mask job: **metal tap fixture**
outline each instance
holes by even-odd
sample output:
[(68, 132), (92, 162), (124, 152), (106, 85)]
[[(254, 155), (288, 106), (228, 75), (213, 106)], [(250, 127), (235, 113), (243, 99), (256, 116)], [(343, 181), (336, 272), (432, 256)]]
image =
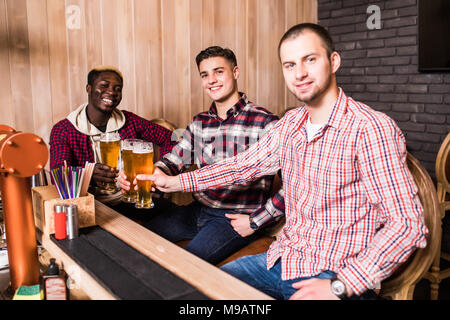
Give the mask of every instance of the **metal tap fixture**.
[(43, 139), (31, 133), (18, 132), (6, 125), (0, 125), (0, 190), (2, 197), (3, 215), (6, 231), (6, 240), (10, 271), (11, 287), (15, 290), (22, 285), (34, 285), (39, 283), (39, 264), (37, 250), (36, 233), (32, 208), (31, 185), (30, 177), (41, 171), (48, 161), (48, 149)]

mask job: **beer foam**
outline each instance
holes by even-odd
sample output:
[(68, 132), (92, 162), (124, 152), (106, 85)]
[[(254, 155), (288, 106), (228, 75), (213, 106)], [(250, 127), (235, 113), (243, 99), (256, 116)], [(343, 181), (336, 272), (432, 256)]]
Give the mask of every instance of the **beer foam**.
[(113, 139), (111, 138), (106, 138), (100, 139), (100, 142), (115, 142), (120, 141), (120, 137), (118, 138)]
[(148, 154), (153, 152), (154, 151), (146, 150), (135, 150), (134, 148), (133, 153), (136, 154)]

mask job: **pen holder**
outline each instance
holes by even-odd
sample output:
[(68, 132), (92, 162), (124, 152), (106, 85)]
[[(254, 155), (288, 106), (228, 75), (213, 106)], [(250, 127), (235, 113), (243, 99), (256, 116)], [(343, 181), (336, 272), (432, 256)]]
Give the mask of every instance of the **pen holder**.
[(71, 199), (61, 200), (56, 188), (53, 184), (49, 186), (32, 187), (32, 197), (35, 226), (45, 234), (48, 235), (55, 233), (54, 226), (54, 206), (57, 205), (73, 204), (77, 205), (78, 211), (78, 220), (80, 228), (87, 227), (95, 225), (95, 205), (94, 196), (91, 194), (82, 197)]

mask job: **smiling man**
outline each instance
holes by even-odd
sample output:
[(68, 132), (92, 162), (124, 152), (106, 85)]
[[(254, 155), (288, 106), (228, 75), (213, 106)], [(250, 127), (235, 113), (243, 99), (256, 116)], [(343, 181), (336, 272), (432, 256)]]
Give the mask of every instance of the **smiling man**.
[(210, 166), (174, 177), (157, 174), (148, 177), (161, 190), (167, 192), (201, 190), (245, 183), (281, 169), (285, 199), (286, 224), (267, 252), (263, 254), (244, 257), (223, 266), (223, 270), (278, 299), (360, 299), (375, 298), (374, 288), (385, 279), (418, 248), (426, 246), (427, 227), (424, 222), (423, 210), (413, 178), (406, 165), (407, 154), (404, 136), (392, 119), (349, 97), (336, 84), (336, 73), (340, 65), (340, 55), (334, 50), (331, 37), (322, 26), (306, 23), (297, 25), (288, 30), (279, 42), (279, 55), (286, 85), (303, 105), (287, 113), (266, 136), (243, 153)]
[[(156, 163), (156, 174), (164, 172), (169, 175), (177, 175), (195, 164), (200, 168), (235, 155), (246, 150), (252, 144), (259, 140), (278, 120), (277, 116), (249, 101), (244, 93), (239, 93), (237, 83), (240, 73), (234, 53), (229, 49), (214, 46), (206, 49), (198, 54), (196, 61), (204, 91), (213, 101), (209, 110), (196, 115), (186, 129), (180, 142), (161, 161)], [(239, 186), (221, 188), (194, 193), (194, 202), (187, 206), (174, 207), (170, 212), (161, 213), (148, 223), (146, 227), (171, 241), (191, 240), (185, 249), (211, 263), (216, 264), (254, 240), (257, 235), (255, 231), (284, 214), (284, 202), (281, 189), (273, 198), (268, 200), (273, 178), (273, 174)], [(129, 184), (122, 174), (119, 180), (123, 189), (130, 189)]]
[(122, 139), (133, 138), (138, 138), (153, 142), (161, 147), (161, 154), (163, 155), (170, 151), (175, 143), (171, 141), (172, 132), (130, 112), (117, 109), (122, 99), (123, 77), (119, 70), (111, 66), (99, 66), (94, 68), (88, 73), (86, 89), (88, 97), (88, 102), (81, 105), (66, 118), (58, 122), (52, 129), (50, 137), (50, 168), (55, 168), (61, 166), (66, 162), (68, 166), (84, 166), (86, 162), (96, 163), (91, 183), (91, 190), (99, 201), (111, 206), (119, 204), (122, 198), (121, 191), (112, 194), (104, 188), (105, 183), (113, 183), (116, 177), (116, 172), (108, 166), (101, 164), (100, 157), (99, 142), (101, 133), (117, 131)]

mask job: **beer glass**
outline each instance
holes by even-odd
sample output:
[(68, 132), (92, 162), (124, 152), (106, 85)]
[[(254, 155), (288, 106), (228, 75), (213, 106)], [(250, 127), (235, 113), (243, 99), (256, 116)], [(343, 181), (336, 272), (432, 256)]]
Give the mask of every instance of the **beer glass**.
[[(151, 142), (143, 141), (135, 145), (137, 146), (133, 148), (133, 154), (135, 162), (135, 175), (144, 174), (153, 174), (153, 146)], [(138, 187), (136, 200), (135, 207), (139, 209), (146, 209), (154, 207), (151, 194), (152, 181), (146, 180), (137, 180), (137, 187)]]
[(130, 183), (130, 190), (126, 191), (123, 197), (123, 202), (130, 203), (136, 203), (136, 192), (134, 189), (133, 182), (136, 176), (135, 171), (135, 157), (133, 151), (135, 147), (137, 147), (138, 142), (139, 143), (143, 141), (139, 139), (126, 139), (122, 141), (122, 150), (121, 152), (124, 172), (127, 177), (127, 179)]
[[(106, 133), (102, 133), (100, 139), (100, 151), (101, 159), (102, 163), (116, 169), (118, 165), (119, 156), (120, 152), (120, 137), (118, 132), (110, 132)], [(112, 192), (116, 192), (117, 190), (115, 183), (105, 183), (105, 189)]]

